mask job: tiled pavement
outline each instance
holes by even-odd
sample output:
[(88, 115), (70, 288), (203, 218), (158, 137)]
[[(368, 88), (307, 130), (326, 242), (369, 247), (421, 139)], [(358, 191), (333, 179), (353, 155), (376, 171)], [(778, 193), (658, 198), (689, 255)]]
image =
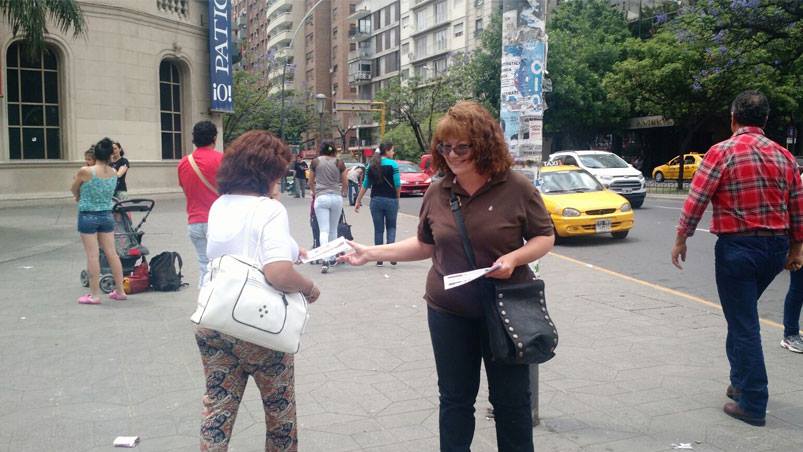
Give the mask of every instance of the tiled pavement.
[[(195, 290), (140, 294), (123, 303), (107, 302), (97, 307), (77, 305), (78, 273), (83, 266), (83, 254), (75, 231), (73, 206), (0, 209), (0, 358), (3, 383), (0, 387), (0, 451), (111, 451), (115, 435), (140, 435), (140, 451), (196, 451), (203, 376), (188, 317), (193, 310)], [(562, 335), (557, 357), (541, 367), (541, 425), (535, 428), (536, 451), (666, 451), (675, 443), (690, 443), (696, 451), (803, 451), (803, 356), (790, 354), (778, 346), (781, 331), (768, 325), (763, 328), (771, 394), (767, 428), (754, 428), (728, 418), (721, 411), (727, 379), (724, 339), (725, 324), (720, 312), (707, 306), (552, 255), (543, 260), (549, 307)], [(418, 262), (389, 267), (337, 268), (323, 276), (312, 266), (302, 267), (320, 286), (324, 295), (313, 307), (311, 322), (295, 364), (301, 451), (437, 451), (437, 388), (422, 293), (428, 262)], [(183, 204), (174, 196), (162, 197), (146, 227), (145, 243), (154, 252), (177, 249), (184, 257), (188, 282), (197, 276), (191, 245), (185, 235)], [(251, 383), (238, 417), (230, 451), (261, 451), (264, 436), (263, 417), (258, 393)], [(495, 451), (493, 422), (486, 420), (487, 390), (480, 390), (474, 451)], [(306, 201), (285, 199), (298, 240), (307, 246), (310, 241)], [(356, 237), (366, 242), (372, 237), (369, 213), (349, 214)], [(400, 215), (398, 237), (414, 234), (416, 219)]]

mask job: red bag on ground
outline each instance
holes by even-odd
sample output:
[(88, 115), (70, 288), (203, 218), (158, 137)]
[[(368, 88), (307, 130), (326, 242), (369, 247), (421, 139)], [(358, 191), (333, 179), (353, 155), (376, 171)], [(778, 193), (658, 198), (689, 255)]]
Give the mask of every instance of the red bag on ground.
[(149, 275), (149, 269), (147, 261), (143, 256), (141, 263), (135, 266), (130, 276), (123, 277), (123, 287), (126, 294), (131, 294), (143, 292), (148, 290), (150, 286)]

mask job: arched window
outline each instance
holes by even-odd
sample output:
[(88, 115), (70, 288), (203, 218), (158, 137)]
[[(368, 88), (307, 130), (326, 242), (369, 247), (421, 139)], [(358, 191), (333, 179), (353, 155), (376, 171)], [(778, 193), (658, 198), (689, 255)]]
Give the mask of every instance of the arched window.
[(182, 94), (180, 72), (176, 64), (165, 59), (160, 65), (159, 71), (160, 101), (162, 159), (180, 159), (182, 155), (182, 135), (181, 98)]
[(11, 44), (6, 55), (7, 65), (7, 83), (8, 89), (7, 98), (9, 134), (9, 156), (11, 160), (48, 159), (61, 159), (61, 149), (59, 90), (59, 73), (57, 56), (53, 50), (47, 47), (37, 54), (32, 55), (26, 45), (18, 41)]

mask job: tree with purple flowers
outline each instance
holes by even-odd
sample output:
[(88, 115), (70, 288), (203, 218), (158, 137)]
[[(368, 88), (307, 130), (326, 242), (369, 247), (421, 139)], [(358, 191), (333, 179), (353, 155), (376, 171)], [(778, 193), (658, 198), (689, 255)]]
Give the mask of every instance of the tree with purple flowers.
[(803, 5), (798, 1), (776, 0), (699, 0), (693, 6), (682, 8), (675, 17), (662, 25), (650, 39), (629, 39), (625, 46), (626, 59), (616, 64), (603, 83), (613, 99), (625, 102), (628, 110), (637, 115), (661, 115), (673, 119), (684, 134), (678, 153), (683, 154), (695, 132), (708, 120), (727, 121), (730, 101), (744, 89), (759, 89), (768, 95), (773, 109), (766, 132), (778, 141), (783, 141), (784, 132), (789, 125), (796, 124), (801, 130), (803, 115)]

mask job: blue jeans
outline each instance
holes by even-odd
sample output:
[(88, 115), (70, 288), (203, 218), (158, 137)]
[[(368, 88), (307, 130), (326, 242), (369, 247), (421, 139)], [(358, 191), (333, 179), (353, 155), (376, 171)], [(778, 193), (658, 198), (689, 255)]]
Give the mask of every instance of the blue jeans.
[(342, 211), (343, 203), (342, 197), (338, 194), (326, 193), (316, 197), (314, 207), (315, 214), (319, 225), (319, 232), (320, 245), (323, 246), (337, 238), (337, 228)]
[(800, 321), (801, 309), (803, 306), (803, 270), (790, 272), (790, 285), (785, 299), (783, 323), (784, 325), (784, 337), (800, 334)]
[(374, 228), (374, 241), (375, 245), (383, 244), (383, 236), (386, 229), (387, 233), (387, 239), (386, 243), (390, 244), (395, 242), (396, 231), (397, 227), (397, 219), (399, 207), (399, 201), (397, 198), (377, 197), (372, 196), (370, 202), (370, 210), (372, 217)]
[(428, 307), (428, 321), (437, 370), (440, 403), (439, 414), (440, 450), (446, 452), (469, 452), (475, 430), (474, 407), (480, 383), (480, 363), (484, 360), (489, 389), (489, 399), (493, 407), (496, 427), (497, 447), (500, 452), (533, 452), (533, 433), (528, 365), (506, 365), (490, 361), (484, 319), (475, 319), (460, 317), (433, 309)]
[(717, 287), (721, 305), (727, 324), (726, 352), (731, 367), (730, 376), (731, 385), (742, 393), (739, 403), (740, 407), (752, 416), (765, 417), (768, 395), (768, 382), (761, 341), (757, 302), (762, 293), (782, 269), (788, 252), (789, 242), (787, 237), (753, 237), (721, 236), (717, 241), (715, 247), (715, 270)]
[(305, 197), (306, 179), (297, 178), (296, 177), (294, 186), (295, 188), (295, 197), (299, 197), (303, 198)]
[(206, 252), (207, 248), (207, 231), (208, 223), (196, 223), (188, 225), (188, 234), (190, 239), (196, 250), (199, 266), (199, 287), (200, 287), (207, 272), (207, 268), (208, 260)]

